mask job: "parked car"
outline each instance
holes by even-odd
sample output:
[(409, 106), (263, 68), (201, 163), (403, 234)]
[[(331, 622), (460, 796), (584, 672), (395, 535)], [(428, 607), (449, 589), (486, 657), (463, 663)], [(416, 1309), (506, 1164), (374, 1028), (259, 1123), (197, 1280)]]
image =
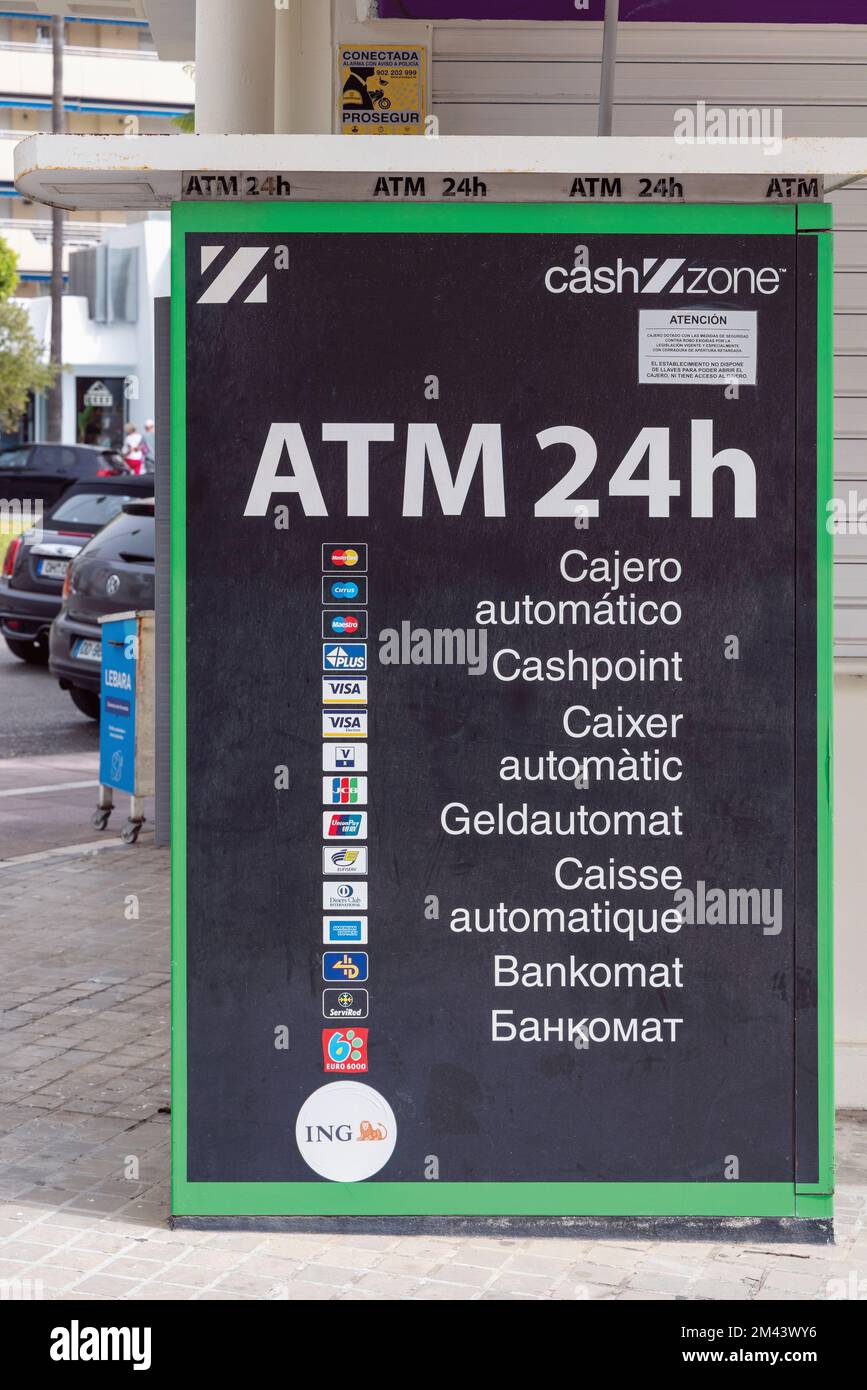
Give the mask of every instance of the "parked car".
[(60, 609), (63, 584), (69, 562), (102, 527), (114, 518), (126, 503), (154, 496), (154, 475), (140, 476), (124, 475), (74, 484), (54, 507), (40, 528), (25, 532), (9, 544), (0, 574), (0, 631), (13, 655), (31, 664), (45, 664), (48, 660), (48, 633), (51, 622)]
[(58, 678), (61, 689), (68, 690), (75, 706), (91, 719), (100, 719), (99, 697), (101, 674), (101, 630), (98, 619), (104, 615), (154, 607), (155, 531), (153, 499), (129, 502), (71, 561), (64, 581), (62, 606), (49, 631), (49, 670)]
[(0, 496), (7, 502), (41, 502), (44, 516), (71, 485), (79, 481), (133, 474), (132, 470), (118, 451), (93, 446), (49, 443), (0, 448)]

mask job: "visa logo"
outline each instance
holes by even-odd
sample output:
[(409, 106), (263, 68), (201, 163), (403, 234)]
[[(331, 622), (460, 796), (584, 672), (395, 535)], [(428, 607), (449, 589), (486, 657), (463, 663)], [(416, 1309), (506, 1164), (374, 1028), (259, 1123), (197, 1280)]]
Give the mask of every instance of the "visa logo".
[(368, 731), (367, 721), (368, 716), (366, 711), (355, 711), (339, 713), (322, 711), (322, 732), (324, 738), (342, 739), (353, 738), (366, 738)]
[(325, 915), (323, 919), (323, 942), (327, 945), (359, 945), (366, 944), (368, 940), (368, 933), (367, 916), (343, 916)]
[(323, 980), (333, 982), (358, 983), (368, 980), (368, 956), (367, 952), (334, 951), (323, 953)]
[(333, 671), (362, 672), (367, 671), (367, 644), (363, 643), (329, 644), (325, 643), (323, 649), (323, 669)]
[(367, 838), (367, 812), (349, 813), (339, 813), (323, 812), (323, 835), (325, 839)]
[(367, 703), (367, 676), (352, 678), (341, 678), (323, 677), (322, 682), (322, 703), (327, 705), (340, 704), (358, 705)]

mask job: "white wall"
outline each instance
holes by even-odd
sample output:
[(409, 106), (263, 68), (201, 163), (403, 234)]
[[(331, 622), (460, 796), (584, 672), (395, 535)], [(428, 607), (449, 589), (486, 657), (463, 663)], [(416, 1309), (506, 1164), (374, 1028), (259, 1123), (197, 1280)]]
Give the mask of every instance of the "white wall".
[[(158, 215), (112, 229), (106, 239), (112, 246), (135, 246), (138, 250), (138, 321), (133, 324), (100, 324), (89, 318), (86, 298), (65, 295), (63, 309), (63, 361), (66, 368), (63, 381), (63, 439), (70, 442), (75, 441), (77, 420), (75, 382), (77, 376), (123, 376), (136, 384), (129, 388), (138, 392), (128, 400), (127, 417), (141, 427), (146, 419), (155, 417), (153, 303), (154, 297), (168, 295), (170, 278), (170, 224), (167, 216)], [(50, 344), (51, 304), (48, 296), (18, 301), (27, 309), (33, 328), (47, 355)]]

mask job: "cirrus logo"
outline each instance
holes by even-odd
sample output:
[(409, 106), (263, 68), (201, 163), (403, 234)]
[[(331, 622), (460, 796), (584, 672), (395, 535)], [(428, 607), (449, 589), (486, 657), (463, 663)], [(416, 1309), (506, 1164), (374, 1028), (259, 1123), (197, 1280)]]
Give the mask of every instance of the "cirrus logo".
[(354, 581), (339, 581), (331, 584), (330, 591), (333, 598), (343, 601), (350, 601), (358, 598), (360, 592), (359, 585)]

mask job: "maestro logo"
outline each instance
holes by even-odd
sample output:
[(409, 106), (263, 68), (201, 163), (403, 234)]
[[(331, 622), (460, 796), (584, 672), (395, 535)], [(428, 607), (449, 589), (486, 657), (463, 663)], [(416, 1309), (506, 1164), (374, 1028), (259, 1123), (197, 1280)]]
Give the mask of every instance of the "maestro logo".
[(771, 266), (692, 265), (683, 257), (645, 257), (638, 263), (631, 263), (618, 256), (614, 263), (594, 265), (584, 263), (586, 247), (575, 247), (575, 261), (571, 268), (561, 265), (550, 266), (543, 277), (546, 290), (553, 294), (610, 294), (631, 293), (644, 295), (675, 294), (697, 296), (774, 295), (780, 287), (785, 269)]
[(346, 637), (364, 639), (367, 635), (367, 616), (365, 610), (345, 611), (326, 611), (322, 613), (323, 633), (323, 638), (342, 638)]
[(322, 1036), (324, 1071), (330, 1073), (366, 1072), (368, 1068), (368, 1030), (363, 1028), (335, 1028), (322, 1030)]
[(395, 1116), (386, 1099), (369, 1085), (354, 1081), (332, 1081), (313, 1092), (301, 1106), (296, 1121), (296, 1143), (303, 1159), (313, 1171), (323, 1178), (340, 1182), (358, 1182), (371, 1177), (387, 1164), (395, 1148), (397, 1133)]

